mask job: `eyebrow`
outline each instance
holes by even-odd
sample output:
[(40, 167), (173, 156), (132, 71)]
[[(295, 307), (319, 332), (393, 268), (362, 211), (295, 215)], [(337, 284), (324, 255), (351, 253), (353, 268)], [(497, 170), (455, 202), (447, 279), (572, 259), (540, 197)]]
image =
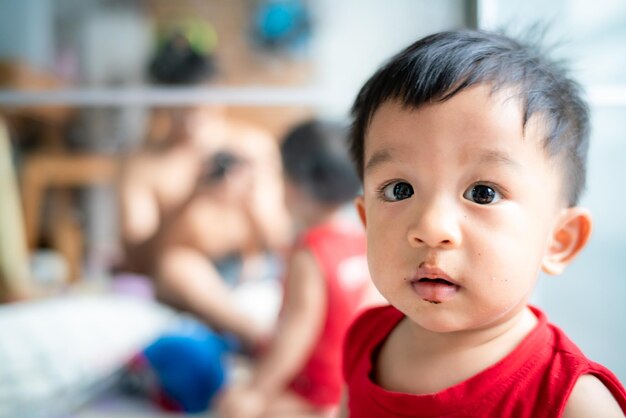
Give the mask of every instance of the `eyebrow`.
[(498, 150), (481, 150), (479, 153), (479, 161), (482, 163), (494, 163), (509, 166), (512, 168), (516, 169), (520, 168), (520, 164), (505, 153)]
[[(498, 150), (480, 150), (478, 157), (480, 163), (494, 163), (508, 166), (514, 169), (520, 169), (520, 164), (505, 153)], [(381, 164), (393, 161), (394, 157), (390, 151), (386, 149), (375, 152), (367, 162), (364, 168), (364, 172), (369, 172)]]
[(375, 152), (367, 162), (364, 169), (365, 172), (368, 172), (372, 170), (377, 166), (383, 163), (388, 162), (393, 160), (391, 153), (387, 150), (380, 150)]

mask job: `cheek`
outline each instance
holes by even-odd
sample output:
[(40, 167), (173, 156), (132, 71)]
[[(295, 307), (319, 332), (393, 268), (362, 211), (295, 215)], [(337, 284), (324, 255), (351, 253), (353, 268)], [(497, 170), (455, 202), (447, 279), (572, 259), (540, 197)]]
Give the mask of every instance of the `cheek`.
[(375, 285), (382, 293), (386, 293), (389, 287), (399, 283), (398, 278), (405, 274), (402, 268), (403, 264), (403, 257), (406, 257), (405, 241), (401, 234), (399, 223), (389, 220), (382, 220), (376, 217), (368, 217), (368, 221), (366, 230), (367, 234), (368, 250), (368, 263), (372, 279)]
[(487, 216), (471, 216), (472, 223), (468, 226), (473, 229), (472, 235), (478, 239), (479, 247), (484, 247), (483, 253), (497, 255), (497, 258), (527, 261), (543, 251), (548, 233), (548, 223), (540, 211), (533, 210), (519, 205), (512, 204)]
[(516, 299), (527, 295), (533, 286), (539, 270), (541, 260), (540, 251), (534, 250), (539, 247), (536, 236), (521, 230), (516, 233), (488, 233), (472, 251), (467, 253), (467, 257), (474, 258), (467, 261), (474, 272), (480, 272), (480, 276), (476, 277), (479, 282), (479, 286), (476, 290), (491, 300), (506, 303), (507, 300)]
[(395, 217), (370, 210), (367, 213), (367, 220), (366, 231), (368, 243), (368, 247), (371, 251), (371, 257), (376, 258), (386, 258), (394, 254), (390, 250), (397, 247), (405, 241), (402, 238), (402, 223)]
[(374, 279), (379, 277), (384, 270), (381, 268), (389, 263), (389, 254), (384, 245), (384, 234), (378, 234), (372, 229), (371, 224), (368, 226), (367, 243), (368, 241), (367, 255), (371, 273)]

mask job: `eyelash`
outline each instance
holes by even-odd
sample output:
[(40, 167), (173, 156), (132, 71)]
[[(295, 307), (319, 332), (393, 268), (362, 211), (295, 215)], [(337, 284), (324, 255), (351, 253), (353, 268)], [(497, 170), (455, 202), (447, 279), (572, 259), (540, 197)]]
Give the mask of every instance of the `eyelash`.
[(376, 190), (376, 194), (378, 198), (382, 201), (387, 202), (395, 202), (393, 201), (388, 199), (385, 195), (385, 189), (391, 185), (396, 183), (405, 182), (410, 185), (410, 183), (402, 179), (394, 179), (386, 182), (379, 186)]
[(466, 190), (472, 189), (473, 188), (477, 186), (485, 186), (489, 187), (493, 189), (503, 197), (501, 198), (506, 198), (508, 194), (506, 190), (504, 188), (497, 184), (492, 182), (479, 180), (470, 185)]

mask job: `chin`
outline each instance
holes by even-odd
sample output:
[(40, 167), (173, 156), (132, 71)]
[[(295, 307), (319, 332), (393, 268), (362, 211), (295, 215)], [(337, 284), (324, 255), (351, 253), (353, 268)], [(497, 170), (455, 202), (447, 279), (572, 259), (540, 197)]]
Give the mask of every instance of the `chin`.
[(416, 309), (404, 310), (405, 315), (415, 324), (419, 327), (427, 331), (438, 333), (448, 333), (468, 330), (471, 326), (465, 318), (460, 317), (460, 315), (445, 308), (443, 303), (437, 304), (432, 303), (427, 306), (422, 306)]

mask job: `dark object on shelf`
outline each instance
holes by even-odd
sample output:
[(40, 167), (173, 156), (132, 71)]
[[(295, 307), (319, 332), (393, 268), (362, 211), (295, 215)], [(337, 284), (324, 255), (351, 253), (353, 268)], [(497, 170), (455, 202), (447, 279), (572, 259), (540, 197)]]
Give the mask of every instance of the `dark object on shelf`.
[(184, 85), (200, 83), (209, 79), (216, 71), (215, 60), (213, 51), (217, 42), (214, 30), (208, 23), (200, 21), (181, 22), (172, 29), (168, 30), (159, 43), (154, 56), (149, 66), (149, 75), (152, 81), (157, 84), (174, 85)]

